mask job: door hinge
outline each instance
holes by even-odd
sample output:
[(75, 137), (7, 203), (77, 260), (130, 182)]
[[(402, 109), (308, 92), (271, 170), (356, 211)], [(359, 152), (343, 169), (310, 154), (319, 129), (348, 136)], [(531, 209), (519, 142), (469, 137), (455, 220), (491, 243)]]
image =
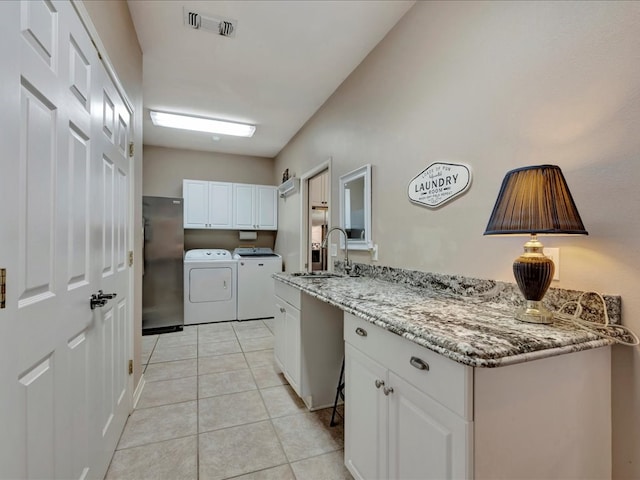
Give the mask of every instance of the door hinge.
[(129, 251), (128, 260), (129, 267), (132, 267), (134, 262), (134, 255), (133, 251)]
[(129, 375), (132, 375), (133, 373), (133, 360), (130, 359), (128, 365), (128, 371)]
[(4, 309), (6, 306), (6, 269), (1, 267), (0, 272), (0, 309)]
[(134, 156), (134, 144), (135, 143), (131, 142), (129, 144), (129, 156), (132, 157)]

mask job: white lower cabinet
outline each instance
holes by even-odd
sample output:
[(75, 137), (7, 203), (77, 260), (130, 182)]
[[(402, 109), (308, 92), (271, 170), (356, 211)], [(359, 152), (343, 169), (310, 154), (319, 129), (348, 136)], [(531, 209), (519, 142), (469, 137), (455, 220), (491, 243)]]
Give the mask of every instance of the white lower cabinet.
[(388, 370), (348, 343), (345, 346), (345, 373), (346, 377), (345, 392), (345, 464), (355, 479), (379, 479), (388, 477), (388, 421), (389, 415), (388, 400), (376, 386), (378, 382), (387, 382)]
[(345, 360), (345, 465), (357, 480), (527, 479), (611, 478), (611, 348), (605, 347), (535, 359), (535, 352), (523, 362), (492, 368), (475, 368), (461, 364), (322, 301), (292, 286), (275, 280), (275, 359), (292, 387), (311, 410), (333, 405), (343, 355)]
[(301, 363), (300, 358), (300, 310), (283, 299), (276, 297), (276, 307), (274, 331), (275, 338), (274, 347), (274, 353), (276, 361), (292, 388), (300, 395), (300, 367)]
[(333, 406), (344, 352), (343, 329), (343, 315), (341, 310), (317, 299), (279, 281), (275, 281), (274, 354), (276, 363), (293, 389), (303, 400), (308, 408), (312, 410)]
[(466, 469), (470, 438), (471, 424), (441, 405), (428, 395), (419, 390), (394, 373), (389, 371), (388, 383), (394, 391), (388, 395), (389, 403), (389, 421), (388, 478), (397, 479), (435, 479), (468, 478)]
[[(427, 351), (410, 342), (349, 314), (345, 314), (345, 403), (345, 464), (355, 479), (460, 479), (469, 477), (472, 431), (471, 412), (467, 402), (453, 401), (450, 406), (461, 411), (456, 413), (446, 406), (447, 393), (437, 392), (433, 388), (450, 377), (454, 390), (458, 389), (463, 396), (470, 394), (470, 369)], [(430, 393), (445, 399), (445, 405), (436, 400)]]
[(281, 299), (275, 296), (275, 303), (274, 318), (273, 322), (274, 326), (274, 358), (279, 368), (284, 371), (285, 342), (284, 331), (285, 333), (285, 319), (286, 307), (285, 302)]
[(385, 479), (524, 479), (611, 478), (611, 405), (610, 388), (611, 368), (610, 347), (582, 351), (494, 368), (472, 368), (456, 362), (346, 312), (344, 321), (345, 359), (345, 464), (353, 476), (358, 480)]

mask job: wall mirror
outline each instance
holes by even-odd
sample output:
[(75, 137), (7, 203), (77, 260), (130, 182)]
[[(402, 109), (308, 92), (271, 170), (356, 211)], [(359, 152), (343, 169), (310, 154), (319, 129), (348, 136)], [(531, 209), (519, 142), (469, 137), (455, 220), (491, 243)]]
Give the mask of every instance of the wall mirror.
[[(367, 164), (339, 178), (340, 192), (340, 225), (346, 232), (348, 236), (348, 248), (355, 250), (367, 250), (372, 248), (371, 221), (371, 165)], [(344, 240), (341, 235), (341, 245), (344, 249)]]

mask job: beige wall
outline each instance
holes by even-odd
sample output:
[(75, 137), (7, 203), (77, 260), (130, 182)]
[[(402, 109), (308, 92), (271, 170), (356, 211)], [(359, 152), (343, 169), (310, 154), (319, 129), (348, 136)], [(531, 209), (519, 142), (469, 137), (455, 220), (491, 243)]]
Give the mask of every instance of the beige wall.
[(270, 185), (276, 184), (273, 178), (274, 159), (269, 158), (208, 152), (144, 145), (143, 177), (143, 194), (158, 196), (182, 196), (182, 179), (188, 179)]
[[(133, 165), (134, 195), (134, 243), (133, 247), (134, 255), (134, 300), (133, 304), (134, 314), (134, 332), (141, 332), (142, 294), (142, 230), (135, 227), (142, 224), (142, 147), (142, 53), (130, 15), (126, 0), (92, 0), (81, 3), (89, 14), (106, 51), (106, 56), (115, 70), (118, 78), (135, 110), (133, 118), (135, 151)], [(137, 333), (134, 337), (134, 387), (137, 387), (141, 374), (140, 362), (141, 354), (141, 335)]]
[[(182, 180), (187, 179), (273, 185), (273, 173), (274, 159), (267, 158), (168, 148), (145, 145), (144, 150), (143, 175), (143, 195), (159, 196), (182, 197)], [(266, 231), (258, 232), (258, 240), (249, 242), (240, 242), (237, 230), (185, 230), (185, 250), (196, 248), (222, 248), (231, 250), (242, 244), (248, 244), (273, 248), (275, 240), (275, 233)]]
[[(640, 333), (640, 135), (640, 34), (640, 2), (432, 2), (418, 2), (277, 157), (273, 177), (275, 182), (286, 167), (300, 175), (332, 156), (332, 205), (338, 203), (338, 176), (370, 162), (373, 167), (373, 241), (379, 245), (379, 264), (512, 282), (511, 263), (522, 252), (523, 237), (483, 237), (483, 232), (505, 172), (515, 167), (545, 163), (558, 164), (563, 170), (590, 236), (586, 237), (550, 237), (541, 239), (549, 247), (560, 247), (560, 280), (554, 286), (623, 295), (623, 322)], [(614, 348), (613, 368), (614, 478), (640, 478), (640, 354), (638, 349)], [(468, 192), (440, 209), (431, 210), (409, 203), (406, 193), (409, 181), (431, 163), (438, 160), (467, 163), (473, 170), (474, 180)], [(277, 250), (284, 255), (288, 270), (299, 270), (299, 194), (281, 202)], [(369, 262), (368, 253), (353, 253), (356, 260)]]

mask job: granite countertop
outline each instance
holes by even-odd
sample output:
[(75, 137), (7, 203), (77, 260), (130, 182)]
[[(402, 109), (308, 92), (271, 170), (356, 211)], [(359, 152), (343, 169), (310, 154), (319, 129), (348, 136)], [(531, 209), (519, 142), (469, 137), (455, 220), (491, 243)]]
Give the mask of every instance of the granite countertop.
[(524, 323), (514, 319), (515, 306), (488, 291), (472, 295), (462, 295), (449, 289), (426, 288), (367, 276), (313, 279), (297, 277), (286, 273), (274, 274), (275, 279), (299, 289), (303, 292), (335, 306), (462, 364), (474, 367), (499, 367), (557, 355), (610, 345), (614, 341), (605, 339), (562, 320), (550, 325), (543, 325)]

